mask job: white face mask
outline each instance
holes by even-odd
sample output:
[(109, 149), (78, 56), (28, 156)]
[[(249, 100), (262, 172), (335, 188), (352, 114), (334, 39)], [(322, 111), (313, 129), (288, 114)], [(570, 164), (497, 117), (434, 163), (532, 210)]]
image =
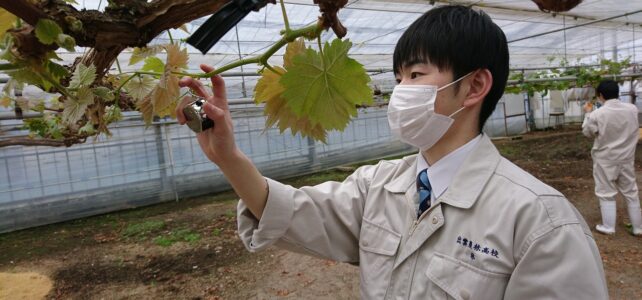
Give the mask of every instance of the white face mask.
[(397, 85), (394, 89), (389, 102), (387, 114), (391, 132), (402, 141), (418, 148), (423, 151), (429, 149), (438, 142), (454, 122), (453, 116), (465, 108), (464, 106), (449, 116), (441, 115), (434, 112), (435, 103), (438, 92), (460, 81), (472, 73), (471, 72), (452, 82), (440, 88), (432, 85)]

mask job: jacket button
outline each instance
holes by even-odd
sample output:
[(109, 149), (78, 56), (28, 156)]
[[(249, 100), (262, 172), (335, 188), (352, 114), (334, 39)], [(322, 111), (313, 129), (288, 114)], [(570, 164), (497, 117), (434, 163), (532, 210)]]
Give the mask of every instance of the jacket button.
[(462, 290), (460, 293), (460, 295), (463, 300), (467, 300), (470, 299), (470, 293), (466, 290)]
[(368, 246), (368, 242), (366, 241), (365, 241), (362, 243), (364, 244), (362, 245), (367, 247)]
[(437, 224), (438, 222), (438, 218), (437, 217), (433, 217), (432, 222), (432, 224)]

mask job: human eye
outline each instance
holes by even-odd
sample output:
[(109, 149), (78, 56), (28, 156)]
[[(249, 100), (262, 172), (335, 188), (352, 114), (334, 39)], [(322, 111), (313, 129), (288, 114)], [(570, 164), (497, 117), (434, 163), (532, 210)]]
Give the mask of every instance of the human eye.
[(412, 72), (411, 75), (411, 79), (414, 79), (421, 76), (425, 75), (424, 73), (418, 72)]

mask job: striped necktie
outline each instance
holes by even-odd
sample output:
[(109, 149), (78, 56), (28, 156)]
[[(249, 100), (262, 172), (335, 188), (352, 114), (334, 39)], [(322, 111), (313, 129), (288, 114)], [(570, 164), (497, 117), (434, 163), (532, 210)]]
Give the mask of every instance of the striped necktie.
[(417, 186), (419, 197), (419, 208), (417, 214), (418, 219), (422, 214), (424, 212), (430, 208), (431, 202), (431, 196), (432, 188), (427, 175), (427, 169), (423, 169), (417, 177)]

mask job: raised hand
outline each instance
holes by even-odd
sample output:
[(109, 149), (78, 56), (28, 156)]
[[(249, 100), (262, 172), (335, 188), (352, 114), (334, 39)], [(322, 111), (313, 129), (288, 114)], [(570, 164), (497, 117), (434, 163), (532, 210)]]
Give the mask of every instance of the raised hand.
[[(212, 86), (212, 95), (200, 81), (190, 77), (184, 77), (179, 82), (180, 87), (189, 87), (193, 93), (205, 99), (203, 106), (203, 110), (208, 118), (214, 121), (214, 127), (197, 134), (197, 139), (203, 152), (210, 160), (218, 165), (224, 164), (225, 160), (237, 154), (238, 149), (235, 144), (232, 119), (230, 113), (226, 94), (226, 90), (224, 81), (220, 75), (216, 75), (211, 78)], [(194, 100), (191, 96), (186, 96), (176, 108), (176, 112), (178, 123), (182, 125), (186, 123), (187, 119), (183, 112), (183, 108)], [(215, 69), (208, 65), (200, 65), (201, 69), (205, 72), (210, 72)]]

